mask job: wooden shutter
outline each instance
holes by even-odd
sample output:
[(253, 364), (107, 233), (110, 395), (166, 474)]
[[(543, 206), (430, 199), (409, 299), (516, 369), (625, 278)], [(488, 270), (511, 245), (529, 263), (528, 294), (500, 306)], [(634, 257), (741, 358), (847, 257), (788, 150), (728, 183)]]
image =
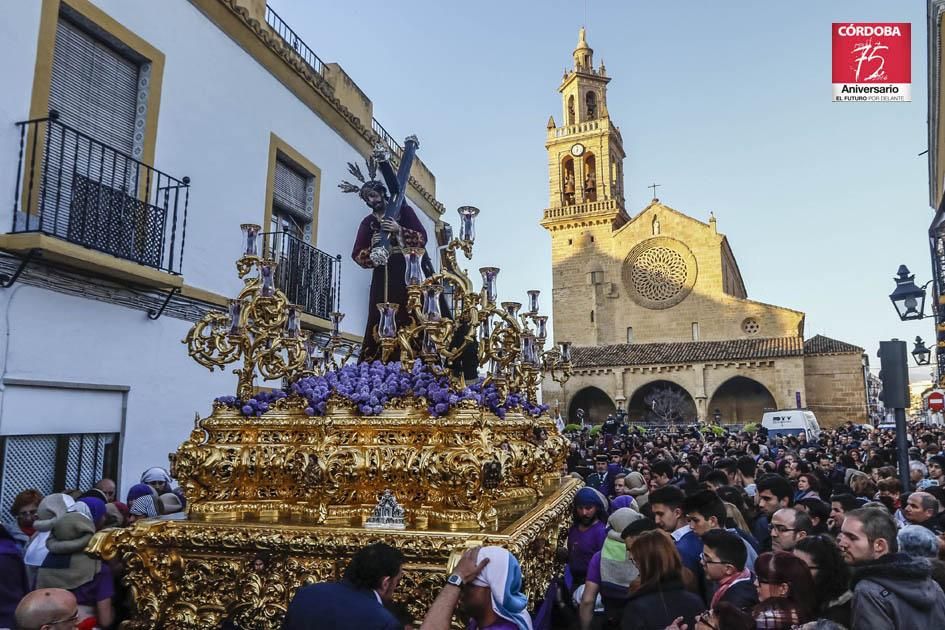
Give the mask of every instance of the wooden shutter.
[(312, 214), (308, 204), (306, 191), (308, 184), (309, 176), (300, 172), (281, 159), (277, 158), (274, 175), (273, 204), (274, 210), (288, 214), (294, 221), (304, 224), (310, 223), (312, 219)]
[(132, 155), (138, 86), (139, 65), (120, 55), (114, 50), (68, 21), (59, 18), (53, 60), (49, 107), (59, 112), (62, 122), (127, 155)]

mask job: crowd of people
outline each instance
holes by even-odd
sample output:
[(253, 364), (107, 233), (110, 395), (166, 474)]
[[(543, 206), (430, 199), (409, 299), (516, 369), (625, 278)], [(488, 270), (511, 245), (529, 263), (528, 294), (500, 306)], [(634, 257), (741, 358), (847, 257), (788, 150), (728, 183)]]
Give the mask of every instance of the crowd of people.
[[(574, 499), (573, 518), (561, 556), (565, 569), (540, 603), (527, 601), (519, 559), (500, 546), (467, 549), (418, 626), (397, 595), (405, 560), (402, 552), (381, 542), (369, 545), (353, 555), (341, 580), (303, 587), (294, 594), (283, 624), (287, 630), (355, 628), (446, 630), (457, 612), (476, 630), (526, 630), (556, 628), (587, 630), (697, 630), (945, 628), (945, 428), (921, 425), (910, 426), (908, 477), (899, 479), (894, 433), (849, 424), (809, 440), (803, 434), (770, 440), (763, 430), (753, 434), (704, 430), (699, 427), (643, 430), (617, 424), (615, 429), (594, 434), (586, 430), (571, 432), (566, 473), (584, 480)], [(10, 507), (16, 523), (0, 530), (0, 627), (115, 627), (122, 617), (121, 567), (103, 563), (84, 551), (97, 529), (125, 526), (140, 518), (180, 518), (186, 503), (165, 470), (152, 467), (120, 503), (113, 481), (104, 478), (90, 490), (43, 495), (35, 490), (23, 490)]]
[(185, 499), (166, 469), (155, 467), (144, 471), (139, 482), (130, 488), (124, 502), (118, 500), (116, 483), (110, 479), (101, 479), (88, 490), (67, 490), (46, 495), (35, 489), (25, 489), (17, 494), (9, 508), (13, 521), (0, 528), (0, 629), (114, 628), (127, 616), (129, 602), (120, 579), (122, 572), (121, 564), (104, 562), (85, 552), (95, 533), (101, 529), (130, 526), (140, 519), (153, 518), (175, 519), (184, 517)]
[(755, 434), (702, 431), (697, 427), (640, 432), (611, 422), (611, 430), (592, 435), (590, 431), (572, 432), (567, 470), (585, 481), (574, 502), (574, 523), (569, 532), (567, 569), (561, 588), (563, 608), (575, 611), (572, 626), (582, 629), (782, 629), (798, 627), (867, 629), (940, 627), (945, 623), (945, 456), (945, 429), (921, 425), (910, 427), (909, 470), (904, 484), (898, 475), (894, 433), (848, 424), (809, 441), (805, 434), (769, 439), (764, 429)]

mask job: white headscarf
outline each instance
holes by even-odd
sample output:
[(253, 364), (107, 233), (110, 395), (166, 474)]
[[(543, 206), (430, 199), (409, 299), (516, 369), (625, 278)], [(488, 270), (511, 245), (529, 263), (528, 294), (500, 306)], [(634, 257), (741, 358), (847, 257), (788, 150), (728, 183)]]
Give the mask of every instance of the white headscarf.
[(488, 557), (490, 561), (483, 570), (473, 581), (472, 585), (490, 587), (492, 607), (497, 615), (506, 620), (515, 623), (519, 630), (532, 630), (532, 621), (527, 609), (528, 598), (521, 590), (523, 585), (520, 564), (513, 554), (503, 548), (494, 545), (480, 548), (477, 559), (478, 563)]

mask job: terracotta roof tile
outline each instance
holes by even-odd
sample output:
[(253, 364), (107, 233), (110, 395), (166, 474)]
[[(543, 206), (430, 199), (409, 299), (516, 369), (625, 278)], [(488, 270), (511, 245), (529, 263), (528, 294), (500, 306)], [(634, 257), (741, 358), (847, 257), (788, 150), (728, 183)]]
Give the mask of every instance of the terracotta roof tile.
[(863, 348), (841, 341), (821, 335), (817, 335), (805, 341), (804, 346), (804, 353), (812, 355), (823, 354), (848, 354), (852, 353), (861, 354), (865, 351)]
[(781, 338), (754, 338), (720, 341), (632, 344), (620, 344), (592, 347), (576, 347), (572, 349), (572, 365), (579, 368), (606, 366), (672, 364), (726, 360), (759, 359), (798, 356), (804, 355), (804, 344), (801, 337), (785, 337)]

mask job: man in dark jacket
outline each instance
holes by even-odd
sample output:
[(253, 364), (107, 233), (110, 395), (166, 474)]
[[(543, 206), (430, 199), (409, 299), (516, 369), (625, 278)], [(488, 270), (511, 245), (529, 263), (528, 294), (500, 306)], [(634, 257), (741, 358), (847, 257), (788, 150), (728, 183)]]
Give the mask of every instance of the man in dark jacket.
[(353, 628), (379, 630), (400, 630), (403, 626), (384, 606), (384, 602), (390, 601), (403, 574), (402, 567), (404, 557), (400, 551), (383, 543), (375, 543), (358, 551), (351, 560), (344, 572), (344, 580), (337, 582), (320, 583), (303, 587), (297, 591), (288, 609), (282, 630), (347, 630)]
[(893, 518), (884, 510), (876, 508), (860, 508), (846, 513), (838, 540), (838, 544), (845, 561), (853, 567), (852, 630), (865, 630), (877, 628), (945, 628), (945, 593), (931, 578), (931, 566), (927, 559), (914, 557), (898, 552), (897, 527)]
[(713, 529), (702, 535), (703, 549), (701, 559), (706, 577), (711, 581), (713, 594), (710, 601), (713, 609), (721, 602), (727, 602), (748, 613), (758, 602), (758, 595), (751, 572), (746, 566), (747, 550), (740, 536), (727, 530)]

